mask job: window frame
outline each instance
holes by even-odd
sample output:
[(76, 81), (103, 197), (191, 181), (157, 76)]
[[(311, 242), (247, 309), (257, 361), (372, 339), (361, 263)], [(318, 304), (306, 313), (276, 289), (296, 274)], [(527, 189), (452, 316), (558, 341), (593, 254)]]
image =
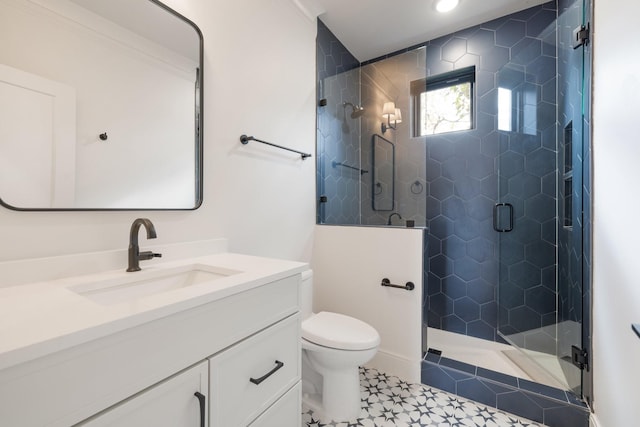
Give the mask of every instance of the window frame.
[[(412, 113), (413, 123), (412, 136), (417, 138), (440, 135), (448, 133), (468, 131), (476, 128), (475, 107), (475, 97), (476, 66), (472, 66), (413, 81), (410, 84), (410, 93), (412, 101)], [(463, 129), (455, 131), (449, 131), (432, 134), (421, 134), (422, 123), (421, 114), (422, 108), (421, 95), (428, 92), (465, 83), (470, 83), (470, 127), (467, 129)]]

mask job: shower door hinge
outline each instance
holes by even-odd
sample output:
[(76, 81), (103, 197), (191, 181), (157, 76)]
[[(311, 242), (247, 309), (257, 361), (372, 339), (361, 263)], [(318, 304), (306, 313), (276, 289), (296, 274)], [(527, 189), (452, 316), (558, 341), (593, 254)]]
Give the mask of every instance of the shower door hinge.
[(590, 36), (590, 26), (587, 22), (587, 26), (581, 26), (577, 28), (573, 31), (573, 49), (576, 49), (584, 45), (588, 45)]
[(576, 346), (572, 346), (572, 363), (581, 370), (588, 370), (588, 352), (584, 349), (580, 348)]

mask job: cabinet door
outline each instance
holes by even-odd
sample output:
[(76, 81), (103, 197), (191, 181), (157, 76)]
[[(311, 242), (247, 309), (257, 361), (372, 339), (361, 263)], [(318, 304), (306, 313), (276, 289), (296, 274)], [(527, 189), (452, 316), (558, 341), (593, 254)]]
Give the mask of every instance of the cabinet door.
[[(207, 413), (208, 397), (208, 365), (206, 361), (169, 378), (154, 386), (114, 406), (79, 424), (77, 426), (90, 427), (100, 427), (104, 426), (117, 427), (141, 427), (145, 426), (162, 427), (203, 427), (208, 425)], [(200, 394), (200, 398), (196, 396), (196, 392)]]
[(251, 427), (298, 427), (302, 425), (301, 416), (301, 382), (298, 383), (248, 426)]

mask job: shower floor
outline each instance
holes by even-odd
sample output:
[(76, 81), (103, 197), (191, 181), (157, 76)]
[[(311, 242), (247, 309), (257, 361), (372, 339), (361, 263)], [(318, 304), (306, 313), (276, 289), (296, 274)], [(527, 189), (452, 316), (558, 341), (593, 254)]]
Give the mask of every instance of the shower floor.
[[(545, 368), (554, 371), (561, 370), (556, 358), (548, 354), (528, 351), (537, 362), (532, 362), (517, 349), (512, 346), (433, 328), (427, 328), (427, 347), (442, 351), (442, 356), (451, 359), (516, 377), (525, 379), (557, 388), (566, 389), (567, 385), (563, 384), (547, 372)], [(541, 368), (538, 363), (543, 365), (545, 369)]]

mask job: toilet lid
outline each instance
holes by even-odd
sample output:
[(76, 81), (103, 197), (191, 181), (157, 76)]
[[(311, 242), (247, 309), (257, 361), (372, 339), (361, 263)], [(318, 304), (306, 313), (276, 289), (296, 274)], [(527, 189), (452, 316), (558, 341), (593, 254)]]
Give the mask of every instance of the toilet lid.
[(332, 348), (348, 350), (362, 350), (374, 348), (380, 343), (380, 337), (377, 331), (372, 327), (366, 323), (354, 318), (336, 313), (328, 312), (319, 312), (302, 322), (302, 338), (318, 345)]

